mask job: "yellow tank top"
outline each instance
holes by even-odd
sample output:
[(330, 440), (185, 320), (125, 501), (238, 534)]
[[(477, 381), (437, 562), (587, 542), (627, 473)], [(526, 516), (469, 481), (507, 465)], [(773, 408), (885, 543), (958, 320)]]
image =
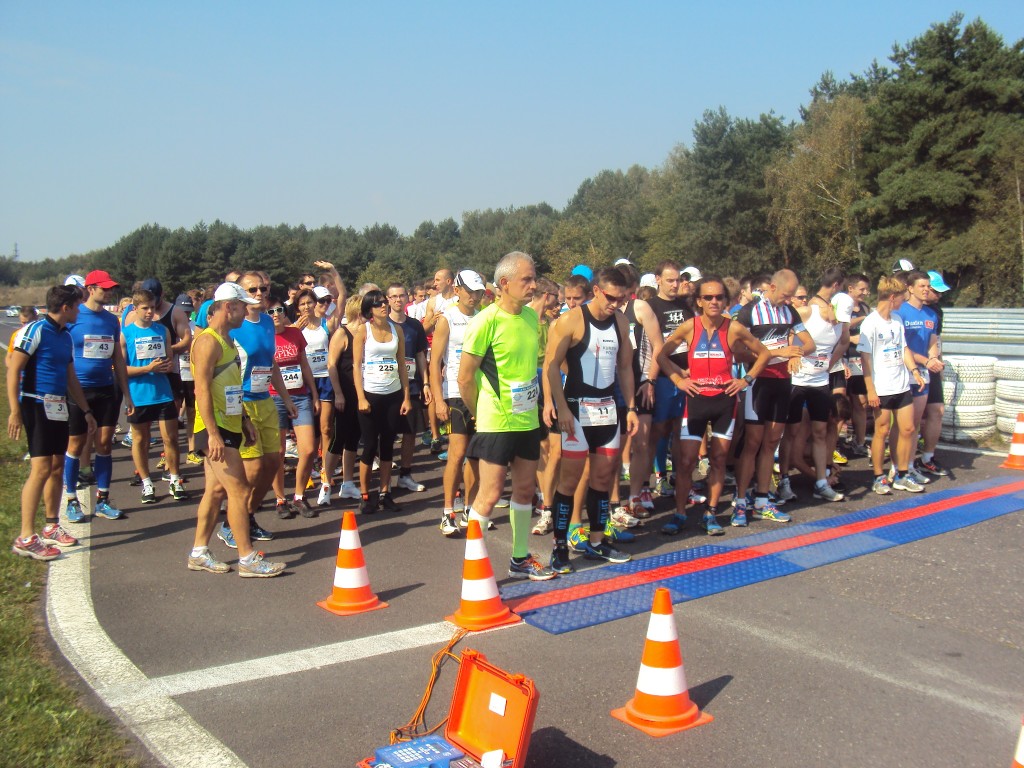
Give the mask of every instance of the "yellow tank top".
[[(211, 388), (215, 420), (218, 427), (236, 433), (242, 433), (242, 380), (237, 351), (233, 343), (228, 342), (210, 327), (204, 329), (200, 335), (211, 334), (221, 346), (221, 354), (215, 367)], [(206, 428), (197, 408), (194, 430), (197, 434)], [(194, 363), (189, 363), (195, 378)]]

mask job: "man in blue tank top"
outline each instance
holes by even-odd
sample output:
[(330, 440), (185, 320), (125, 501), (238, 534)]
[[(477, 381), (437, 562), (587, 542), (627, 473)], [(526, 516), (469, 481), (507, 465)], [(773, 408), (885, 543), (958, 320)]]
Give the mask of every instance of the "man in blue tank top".
[[(73, 342), (66, 326), (77, 318), (81, 295), (75, 286), (53, 286), (48, 290), (46, 299), (47, 313), (40, 319), (27, 325), (16, 336), (12, 358), (7, 370), (7, 391), (9, 404), (8, 437), (19, 441), (23, 427), (27, 435), (30, 458), (29, 474), (21, 493), (21, 530), (12, 547), (14, 554), (40, 560), (53, 560), (61, 555), (60, 546), (69, 547), (79, 543), (59, 525), (59, 509), (64, 454), (67, 449), (69, 435), (67, 402), (69, 397), (83, 410), (89, 434), (96, 429), (96, 422), (78, 382), (73, 363)], [(40, 535), (34, 532), (36, 514), (41, 498), (44, 502), (46, 522)]]
[[(94, 270), (85, 277), (86, 301), (80, 306), (77, 320), (68, 327), (74, 346), (74, 367), (89, 407), (97, 423), (94, 479), (97, 486), (96, 515), (108, 519), (119, 519), (122, 513), (108, 502), (113, 466), (111, 449), (123, 394), (128, 413), (132, 414), (134, 407), (129, 391), (124, 357), (121, 344), (121, 327), (117, 317), (103, 307), (109, 301), (110, 291), (119, 285), (106, 271)], [(80, 460), (87, 441), (88, 431), (83, 411), (72, 401), (69, 405), (69, 443), (64, 462), (64, 488), (67, 501), (66, 514), (69, 523), (81, 523), (85, 518), (76, 494), (80, 474)]]

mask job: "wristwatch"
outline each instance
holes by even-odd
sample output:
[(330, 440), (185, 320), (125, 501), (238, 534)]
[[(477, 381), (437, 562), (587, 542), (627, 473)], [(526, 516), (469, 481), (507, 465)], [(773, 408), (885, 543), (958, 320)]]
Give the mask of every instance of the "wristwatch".
[(626, 412), (638, 413), (638, 408), (636, 407), (628, 407)]
[(751, 376), (748, 374), (743, 376), (743, 378), (749, 386), (753, 384), (755, 379)]

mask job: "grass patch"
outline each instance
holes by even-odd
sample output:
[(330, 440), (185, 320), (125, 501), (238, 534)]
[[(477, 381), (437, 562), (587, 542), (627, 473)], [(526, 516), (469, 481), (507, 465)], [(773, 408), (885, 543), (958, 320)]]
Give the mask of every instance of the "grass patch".
[[(129, 744), (110, 721), (85, 707), (76, 691), (63, 682), (58, 671), (50, 662), (40, 635), (47, 630), (39, 620), (39, 606), (47, 571), (45, 563), (15, 556), (9, 549), (20, 528), (20, 492), (29, 467), (22, 459), (25, 449), (24, 440), (16, 444), (5, 436), (0, 441), (0, 610), (0, 752), (0, 766), (16, 766), (20, 768), (81, 767), (139, 768), (140, 762), (129, 753)], [(9, 413), (7, 398), (3, 396), (0, 403), (0, 423), (5, 431)]]

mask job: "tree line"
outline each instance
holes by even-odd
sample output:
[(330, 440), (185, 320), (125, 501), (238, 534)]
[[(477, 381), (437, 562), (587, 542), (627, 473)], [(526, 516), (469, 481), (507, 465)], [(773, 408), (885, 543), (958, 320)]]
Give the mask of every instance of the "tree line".
[(732, 116), (723, 108), (706, 111), (694, 127), (692, 143), (677, 145), (661, 167), (603, 171), (584, 181), (561, 211), (547, 204), (468, 211), (457, 220), (425, 221), (409, 236), (383, 223), (357, 230), (351, 227), (259, 226), (248, 230), (220, 221), (171, 230), (154, 223), (142, 226), (106, 249), (33, 263), (0, 258), (0, 283), (44, 281), (95, 268), (106, 269), (124, 283), (156, 275), (171, 292), (218, 282), (229, 268), (264, 267), (278, 285), (291, 282), (317, 259), (332, 261), (348, 284), (422, 281), (440, 267), (474, 268), (488, 276), (499, 256), (513, 249), (523, 250), (535, 256), (540, 272), (561, 280), (577, 262), (600, 266), (626, 256), (646, 272), (664, 258), (699, 266), (703, 271), (740, 275), (788, 266), (809, 281), (833, 264), (873, 276), (887, 271), (899, 257), (944, 273), (957, 306), (1020, 306), (1024, 294), (1024, 40), (1008, 45), (980, 19), (967, 23), (959, 13), (904, 45), (895, 44), (886, 64), (874, 62), (863, 72), (841, 80), (827, 71), (814, 86), (797, 122), (769, 113), (755, 119)]

